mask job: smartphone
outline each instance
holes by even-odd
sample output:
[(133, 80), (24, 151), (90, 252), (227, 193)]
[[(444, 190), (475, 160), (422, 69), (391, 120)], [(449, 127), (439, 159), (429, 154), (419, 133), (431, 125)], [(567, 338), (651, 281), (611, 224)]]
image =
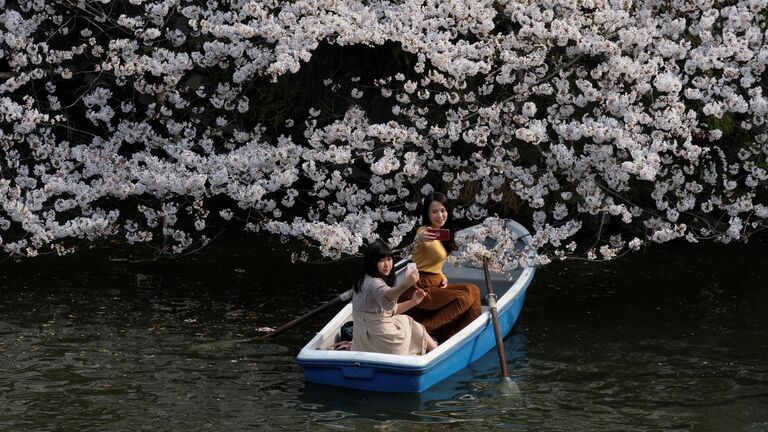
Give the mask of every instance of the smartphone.
[(429, 231), (433, 234), (435, 235), (435, 239), (440, 241), (449, 240), (450, 236), (450, 230), (448, 229), (436, 229), (430, 228)]

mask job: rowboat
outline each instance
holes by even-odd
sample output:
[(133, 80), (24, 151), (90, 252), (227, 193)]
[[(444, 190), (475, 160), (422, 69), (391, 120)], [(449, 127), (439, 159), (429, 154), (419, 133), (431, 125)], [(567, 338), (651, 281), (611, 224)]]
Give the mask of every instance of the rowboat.
[[(469, 365), (495, 347), (495, 337), (489, 307), (483, 304), (481, 315), (459, 332), (425, 355), (400, 355), (354, 351), (337, 351), (330, 348), (339, 340), (342, 325), (352, 320), (352, 305), (350, 302), (339, 312), (302, 348), (296, 359), (303, 371), (307, 382), (380, 392), (416, 393), (421, 392)], [(506, 273), (490, 272), (494, 293), (498, 296), (497, 305), (500, 327), (505, 337), (515, 324), (522, 309), (526, 291), (535, 273), (535, 252), (531, 244), (531, 236), (525, 228), (515, 221), (506, 220), (507, 228), (513, 230), (518, 239), (515, 247), (521, 250), (528, 250), (528, 266)], [(451, 283), (472, 283), (480, 287), (482, 299), (487, 296), (483, 268), (464, 264), (457, 266), (447, 263), (442, 270)], [(402, 268), (408, 259), (396, 264), (396, 268)], [(403, 277), (403, 270), (398, 271), (398, 277)]]

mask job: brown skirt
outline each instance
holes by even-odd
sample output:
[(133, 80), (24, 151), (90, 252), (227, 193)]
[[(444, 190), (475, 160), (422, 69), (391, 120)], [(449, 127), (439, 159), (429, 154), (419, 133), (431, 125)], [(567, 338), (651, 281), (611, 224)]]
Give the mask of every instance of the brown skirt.
[[(423, 301), (405, 313), (426, 327), (427, 332), (440, 340), (444, 340), (455, 334), (480, 315), (481, 311), (480, 290), (476, 285), (468, 284), (449, 285), (444, 288), (439, 288), (442, 281), (442, 275), (438, 274), (420, 272), (420, 278), (415, 287), (425, 290), (428, 295)], [(399, 301), (405, 301), (410, 299), (414, 291), (414, 287), (411, 287), (402, 294)]]

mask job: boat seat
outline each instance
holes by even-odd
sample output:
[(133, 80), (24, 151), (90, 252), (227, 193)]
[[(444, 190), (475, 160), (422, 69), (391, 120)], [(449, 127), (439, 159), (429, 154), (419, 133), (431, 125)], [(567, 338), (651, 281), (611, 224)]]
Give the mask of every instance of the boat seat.
[(337, 333), (334, 342), (335, 343), (343, 341), (351, 341), (352, 337), (353, 329), (353, 322), (351, 319), (342, 324)]

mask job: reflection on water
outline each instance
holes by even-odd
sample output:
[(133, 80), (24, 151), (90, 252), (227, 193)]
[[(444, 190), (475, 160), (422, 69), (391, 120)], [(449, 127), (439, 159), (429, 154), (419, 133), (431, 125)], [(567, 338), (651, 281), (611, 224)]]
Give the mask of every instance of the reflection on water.
[(257, 328), (278, 326), (330, 299), (353, 283), (357, 262), (291, 265), (283, 246), (265, 240), (256, 245), (222, 241), (190, 259), (158, 264), (113, 262), (94, 254), (0, 265), (0, 430), (27, 431), (138, 430), (475, 430), (497, 429), (565, 431), (581, 430), (768, 431), (768, 313), (767, 271), (762, 264), (768, 245), (713, 247), (670, 246), (609, 264), (553, 264), (539, 271), (529, 291), (520, 322), (505, 344), (512, 380), (500, 383), (495, 352), (421, 394), (399, 395), (376, 394), (305, 384), (294, 357), (300, 348), (332, 313), (322, 315), (271, 342), (254, 342)]

